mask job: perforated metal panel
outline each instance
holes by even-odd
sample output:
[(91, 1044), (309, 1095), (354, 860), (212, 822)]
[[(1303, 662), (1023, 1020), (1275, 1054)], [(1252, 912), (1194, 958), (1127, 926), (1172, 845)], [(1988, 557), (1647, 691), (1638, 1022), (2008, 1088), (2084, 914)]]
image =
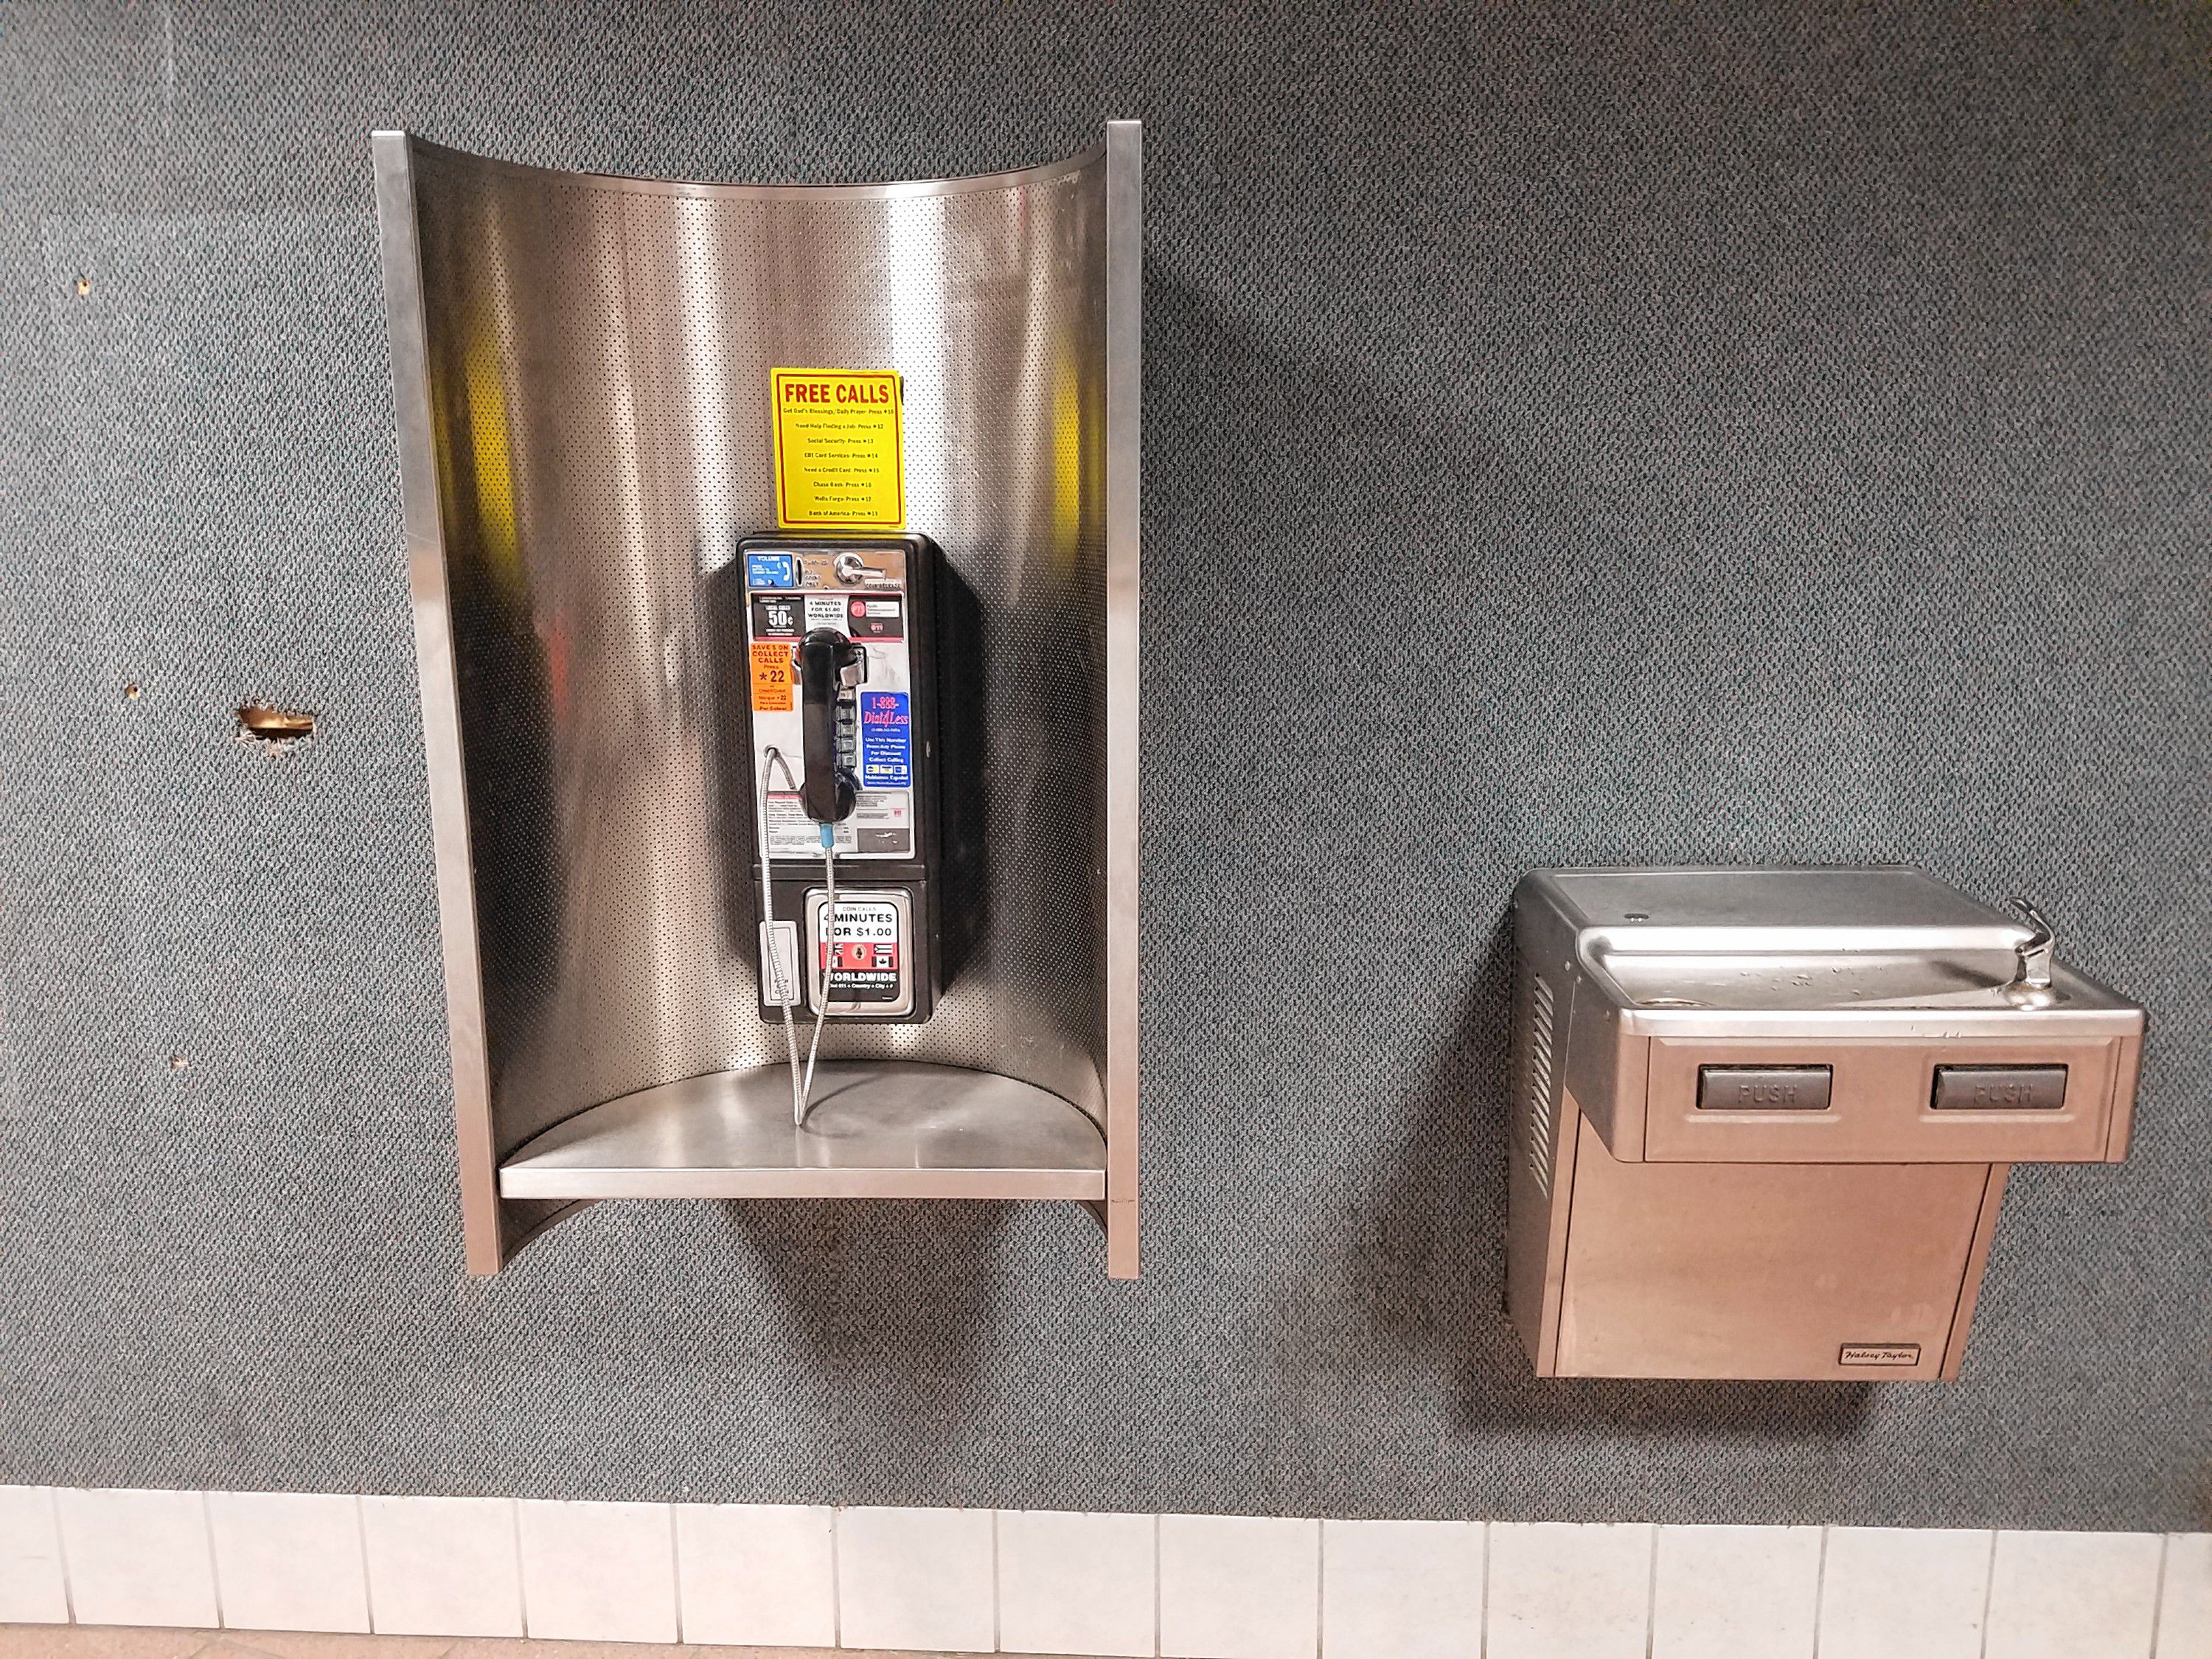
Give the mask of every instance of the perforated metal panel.
[(555, 173), (411, 144), (427, 376), (475, 896), (495, 1157), (587, 1106), (675, 1079), (781, 1060), (782, 1035), (757, 1013), (752, 941), (752, 846), (742, 715), (715, 688), (744, 658), (738, 539), (775, 528), (769, 374), (779, 366), (897, 370), (902, 375), (908, 525), (939, 543), (947, 988), (926, 1024), (828, 1028), (824, 1055), (931, 1060), (1019, 1078), (1103, 1117), (1105, 456), (1104, 153), (1019, 173), (915, 186), (712, 187)]

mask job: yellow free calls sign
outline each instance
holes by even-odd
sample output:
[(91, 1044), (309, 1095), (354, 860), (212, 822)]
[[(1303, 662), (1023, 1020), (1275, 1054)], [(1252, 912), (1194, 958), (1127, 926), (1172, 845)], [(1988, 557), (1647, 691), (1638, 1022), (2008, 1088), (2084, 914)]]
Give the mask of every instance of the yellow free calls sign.
[(897, 372), (780, 368), (771, 369), (778, 522), (780, 528), (902, 528), (905, 521), (901, 423), (902, 384)]

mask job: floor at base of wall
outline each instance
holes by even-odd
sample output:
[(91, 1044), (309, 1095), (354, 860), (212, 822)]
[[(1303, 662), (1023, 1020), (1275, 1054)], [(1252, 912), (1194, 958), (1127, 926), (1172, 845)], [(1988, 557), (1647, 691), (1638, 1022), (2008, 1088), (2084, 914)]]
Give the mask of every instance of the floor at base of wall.
[[(891, 1659), (888, 1654), (811, 1648), (709, 1647), (497, 1638), (447, 1638), (389, 1636), (64, 1626), (0, 1625), (0, 1659)], [(941, 1654), (920, 1659), (984, 1659), (981, 1656)], [(910, 1651), (896, 1659), (917, 1659)]]

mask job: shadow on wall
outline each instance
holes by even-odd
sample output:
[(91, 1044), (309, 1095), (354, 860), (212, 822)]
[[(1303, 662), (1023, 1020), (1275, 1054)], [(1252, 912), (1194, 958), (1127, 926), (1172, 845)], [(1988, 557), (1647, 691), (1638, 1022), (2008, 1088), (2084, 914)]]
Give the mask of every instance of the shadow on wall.
[[(754, 1261), (780, 1308), (789, 1339), (805, 1358), (809, 1387), (821, 1393), (814, 1409), (836, 1424), (821, 1451), (837, 1466), (820, 1486), (855, 1504), (958, 1501), (970, 1495), (956, 1477), (975, 1464), (969, 1437), (986, 1418), (984, 1372), (994, 1349), (989, 1335), (1000, 1290), (995, 1270), (1011, 1216), (1007, 1204), (869, 1200), (848, 1202), (738, 1200), (714, 1206)], [(894, 1459), (881, 1455), (886, 1440), (899, 1449)]]
[(938, 560), (934, 601), (937, 636), (937, 708), (940, 862), (937, 875), (939, 913), (939, 969), (945, 987), (951, 988), (991, 935), (993, 890), (986, 791), (977, 781), (988, 779), (987, 711), (991, 706), (990, 663), (982, 601), (949, 557)]
[[(1148, 1056), (1147, 1088), (1174, 1100), (1233, 1094), (1244, 1109), (1226, 1125), (1164, 1124), (1146, 1139), (1148, 1161), (1174, 1140), (1182, 1182), (1234, 1188), (1221, 1171), (1267, 1159), (1280, 1185), (1267, 1200), (1288, 1234), (1264, 1238), (1258, 1284), (1267, 1386), (1285, 1395), (1302, 1431), (1261, 1448), (1282, 1490), (1325, 1488), (1331, 1437), (1372, 1389), (1439, 1390), (1453, 1433), (1475, 1441), (1642, 1432), (1680, 1442), (1837, 1441), (1860, 1434), (1873, 1403), (1871, 1385), (1540, 1380), (1504, 1312), (1511, 934), (1498, 871), (1560, 861), (1560, 822), (1499, 798), (1460, 811), (1450, 795), (1525, 773), (1550, 715), (1534, 702), (1578, 660), (1572, 653), (1612, 548), (1570, 461), (1511, 453), (1476, 419), (1437, 426), (1364, 380), (1275, 351), (1198, 293), (1153, 273), (1147, 282), (1148, 356), (1184, 363), (1185, 377), (1147, 398), (1148, 447), (1215, 485), (1193, 521), (1147, 525), (1151, 575), (1176, 602), (1148, 607), (1147, 660), (1218, 658), (1218, 619), (1249, 608), (1254, 570), (1305, 596), (1274, 617), (1271, 648), (1237, 655), (1236, 696), (1277, 719), (1257, 740), (1203, 677), (1168, 671), (1147, 690), (1146, 940), (1216, 939), (1206, 918), (1243, 895), (1236, 951), (1183, 966), (1147, 959), (1147, 1017), (1203, 985), (1209, 1048)], [(1636, 836), (1621, 854), (1650, 862), (1740, 856), (1723, 839), (1704, 849), (1642, 799), (1609, 826), (1572, 823), (1576, 836)], [(1436, 1478), (1411, 1448), (1370, 1448), (1369, 1501), (1413, 1501)], [(1323, 902), (1252, 906), (1249, 895), (1280, 890), (1284, 850), (1343, 872)], [(1434, 683), (1474, 650), (1516, 694), (1475, 710)], [(1389, 526), (1356, 520), (1368, 474), (1382, 467), (1419, 483)], [(1811, 765), (1773, 800), (1774, 831), (1826, 777)], [(1328, 420), (1241, 427), (1237, 410), (1326, 410)], [(1295, 696), (1313, 663), (1323, 663), (1346, 700)], [(1273, 516), (1241, 544), (1238, 520), (1255, 501)], [(1814, 857), (1857, 855), (1852, 824)], [(1500, 637), (1514, 640), (1517, 662), (1481, 656)], [(1347, 635), (1346, 617), (1383, 627)]]
[[(1370, 1232), (1354, 1252), (1366, 1280), (1366, 1300), (1391, 1338), (1442, 1367), (1452, 1376), (1454, 1422), (1472, 1433), (1506, 1422), (1522, 1431), (1649, 1430), (1736, 1440), (1853, 1437), (1863, 1425), (1873, 1400), (1872, 1384), (1556, 1379), (1538, 1377), (1505, 1311), (1505, 1220), (1508, 1200), (1511, 981), (1516, 951), (1510, 913), (1492, 931), (1480, 972), (1456, 1014), (1454, 1038), (1427, 1079), (1405, 1104), (1411, 1128), (1383, 1188)], [(1445, 1279), (1468, 1298), (1468, 1308), (1440, 1309), (1424, 1291), (1439, 1280), (1429, 1264), (1452, 1263)]]

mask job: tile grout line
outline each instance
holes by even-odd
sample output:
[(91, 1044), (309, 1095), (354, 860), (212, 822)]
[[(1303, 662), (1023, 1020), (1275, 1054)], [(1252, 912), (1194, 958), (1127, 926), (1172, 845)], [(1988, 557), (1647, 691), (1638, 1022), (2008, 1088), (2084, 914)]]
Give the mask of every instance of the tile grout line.
[(217, 1630), (228, 1629), (222, 1584), (222, 1577), (215, 1544), (211, 1494), (204, 1490), (198, 1493), (203, 1527), (203, 1540), (210, 1575), (210, 1585), (215, 1601)]
[(1163, 1653), (1162, 1609), (1163, 1549), (1162, 1546), (1163, 1516), (1156, 1512), (1152, 1518), (1153, 1583), (1152, 1608), (1152, 1651), (1156, 1658)]
[(60, 1567), (66, 1622), (73, 1626), (78, 1622), (75, 1605), (75, 1590), (68, 1559), (68, 1552), (63, 1528), (59, 1488), (49, 1487), (47, 1491), (49, 1508), (54, 1531), (58, 1563)]
[(1989, 1532), (1990, 1542), (1986, 1570), (1978, 1654), (1981, 1659), (1988, 1659), (1990, 1646), (1991, 1615), (1994, 1596), (1995, 1565), (1998, 1545), (1999, 1530), (1993, 1528)]
[(362, 1494), (356, 1493), (352, 1498), (356, 1526), (356, 1540), (360, 1559), (365, 1614), (369, 1633), (376, 1634), (377, 1618), (366, 1535), (367, 1530), (365, 1500)]
[(1658, 1561), (1661, 1528), (1656, 1523), (1651, 1523), (1647, 1579), (1646, 1632), (1644, 1652), (1645, 1659), (1652, 1659), (1656, 1652), (1656, 1595), (1659, 1569)]
[(1820, 1546), (1816, 1571), (1812, 1643), (1810, 1659), (1820, 1659), (1825, 1617), (1825, 1583), (1832, 1527), (1823, 1524), (1820, 1529)]
[(529, 1638), (529, 1614), (520, 1522), (520, 1500), (510, 1497), (504, 1500), (509, 1507), (511, 1529), (515, 1552), (517, 1608), (523, 1639)]
[(2173, 1534), (2163, 1532), (2160, 1538), (2160, 1557), (2153, 1589), (2152, 1612), (2147, 1659), (2157, 1659), (2161, 1631), (2164, 1597)]
[(1480, 1599), (1480, 1626), (1478, 1641), (1478, 1659), (1487, 1659), (1489, 1650), (1491, 1586), (1492, 1569), (1494, 1553), (1494, 1522), (1486, 1521), (1483, 1524), (1483, 1563)]
[(682, 1565), (677, 1525), (676, 1504), (671, 1503), (665, 1506), (668, 1522), (672, 1589), (674, 1599), (673, 1615), (677, 1644), (682, 1644), (685, 1642)]
[(1315, 1659), (1321, 1659), (1326, 1615), (1326, 1544), (1327, 1520), (1316, 1517), (1315, 1559), (1316, 1571), (1316, 1624), (1314, 1640)]

